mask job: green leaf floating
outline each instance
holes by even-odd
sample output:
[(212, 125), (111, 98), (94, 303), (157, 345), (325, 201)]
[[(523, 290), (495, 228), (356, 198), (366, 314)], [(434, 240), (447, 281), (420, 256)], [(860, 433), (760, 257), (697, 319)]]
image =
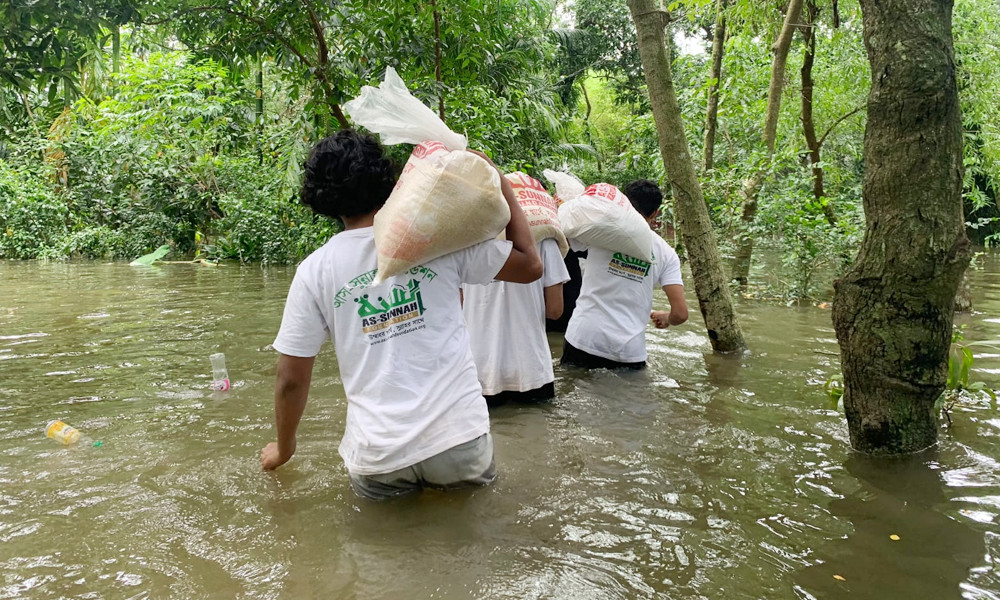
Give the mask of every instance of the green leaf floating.
[(168, 245), (162, 245), (153, 252), (140, 257), (130, 263), (130, 266), (141, 265), (151, 265), (156, 261), (160, 259), (164, 256), (169, 253), (170, 249)]

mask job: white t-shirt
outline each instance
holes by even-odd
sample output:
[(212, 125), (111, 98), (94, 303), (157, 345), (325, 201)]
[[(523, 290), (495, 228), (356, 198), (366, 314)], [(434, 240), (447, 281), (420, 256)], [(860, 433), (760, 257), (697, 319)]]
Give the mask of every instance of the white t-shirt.
[(539, 243), (539, 251), (543, 265), (543, 276), (534, 282), (523, 284), (495, 281), (485, 285), (463, 285), (464, 302), (463, 311), (468, 328), (472, 351), (484, 395), (494, 395), (504, 391), (524, 392), (538, 388), (554, 381), (551, 355), (545, 331), (544, 288), (569, 281), (569, 275), (555, 239), (546, 239)]
[[(564, 338), (575, 347), (593, 355), (620, 362), (638, 362), (646, 360), (645, 331), (652, 307), (653, 291), (665, 285), (682, 284), (680, 262), (676, 253), (657, 233), (650, 231), (652, 238), (653, 264), (629, 256), (594, 247), (589, 249), (579, 297)], [(585, 248), (573, 242), (573, 249)]]
[(435, 259), (375, 286), (369, 286), (376, 272), (376, 254), (372, 227), (341, 232), (300, 263), (287, 297), (280, 330), (273, 345), (282, 354), (300, 357), (314, 357), (331, 332), (348, 403), (345, 431), (339, 449), (350, 473), (361, 475), (388, 473), (419, 462), (489, 431), (489, 420), (468, 341), (458, 291), (462, 283), (486, 283), (493, 279), (508, 259), (512, 243), (493, 240)]

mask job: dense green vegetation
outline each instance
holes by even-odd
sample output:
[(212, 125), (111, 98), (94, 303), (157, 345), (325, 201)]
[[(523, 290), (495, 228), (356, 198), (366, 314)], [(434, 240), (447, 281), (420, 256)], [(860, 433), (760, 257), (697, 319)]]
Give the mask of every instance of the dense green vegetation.
[[(0, 60), (0, 258), (100, 257), (130, 260), (166, 242), (176, 255), (269, 262), (298, 261), (336, 230), (336, 224), (312, 217), (296, 200), (298, 170), (310, 143), (348, 122), (339, 106), (393, 65), (415, 93), (507, 169), (523, 169), (538, 176), (543, 168), (567, 167), (587, 181), (622, 183), (638, 176), (666, 180), (635, 44), (635, 32), (624, 1), (580, 0), (570, 3), (524, 0), (405, 2), (280, 3), (243, 0), (106, 0), (99, 2), (0, 0), (5, 53)], [(796, 33), (789, 56), (774, 153), (769, 155), (761, 141), (773, 43), (784, 16), (778, 3), (728, 2), (713, 166), (699, 173), (723, 255), (732, 253), (739, 235), (750, 235), (782, 258), (746, 292), (792, 299), (828, 297), (830, 279), (853, 259), (864, 226), (861, 202), (862, 152), (869, 73), (856, 1), (818, 0), (809, 26)], [(1000, 9), (994, 0), (969, 0), (955, 5), (954, 29), (966, 142), (966, 209), (970, 238), (981, 244), (993, 244), (998, 228), (997, 186), (1000, 181)], [(715, 1), (671, 1), (675, 83), (693, 154), (703, 154)], [(811, 51), (812, 125), (821, 148), (820, 162), (812, 164), (803, 117), (803, 67)], [(740, 220), (743, 181), (763, 171), (757, 218), (748, 225)], [(806, 42), (805, 31), (815, 34), (815, 50)]]

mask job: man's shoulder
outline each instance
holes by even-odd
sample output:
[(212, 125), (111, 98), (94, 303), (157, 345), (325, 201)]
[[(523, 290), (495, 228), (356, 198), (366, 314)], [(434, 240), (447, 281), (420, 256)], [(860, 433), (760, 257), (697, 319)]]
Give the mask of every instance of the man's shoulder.
[(329, 260), (336, 260), (342, 258), (346, 258), (345, 253), (349, 256), (352, 250), (356, 251), (359, 245), (373, 240), (373, 236), (370, 231), (361, 233), (349, 232), (342, 232), (334, 235), (321, 246), (308, 255), (300, 264), (300, 266), (317, 264)]
[(666, 257), (672, 255), (676, 256), (676, 253), (669, 243), (665, 241), (660, 234), (650, 229), (653, 245), (654, 253)]
[(480, 253), (504, 249), (512, 244), (507, 241), (495, 239), (490, 239), (450, 252), (427, 262), (428, 266), (433, 263), (462, 260), (475, 256)]

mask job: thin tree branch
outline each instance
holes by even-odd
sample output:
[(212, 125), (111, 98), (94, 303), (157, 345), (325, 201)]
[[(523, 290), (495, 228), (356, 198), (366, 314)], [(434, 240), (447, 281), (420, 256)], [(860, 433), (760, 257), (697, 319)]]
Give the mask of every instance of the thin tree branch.
[(311, 25), (317, 41), (318, 53), (318, 58), (320, 66), (325, 66), (329, 60), (329, 53), (325, 38), (325, 34), (322, 25), (319, 20), (309, 1), (310, 0), (302, 0), (302, 4), (308, 13)]
[(309, 0), (302, 0), (302, 5), (306, 9), (317, 42), (318, 64), (315, 73), (323, 88), (327, 98), (327, 102), (339, 124), (343, 128), (350, 128), (350, 124), (343, 113), (338, 103), (333, 101), (334, 92), (332, 83), (330, 82), (327, 67), (329, 63), (329, 50), (326, 42), (324, 29)]
[(837, 119), (827, 130), (821, 137), (818, 142), (818, 146), (821, 147), (828, 135), (832, 132), (835, 127), (848, 118), (866, 108), (863, 106), (859, 106), (846, 114)]

